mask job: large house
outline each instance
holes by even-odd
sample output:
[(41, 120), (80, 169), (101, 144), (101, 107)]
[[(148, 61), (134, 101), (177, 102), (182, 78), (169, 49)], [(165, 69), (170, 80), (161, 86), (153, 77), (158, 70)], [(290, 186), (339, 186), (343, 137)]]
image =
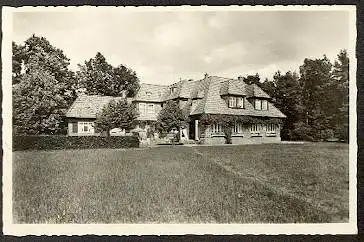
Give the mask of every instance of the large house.
[[(225, 143), (226, 138), (221, 124), (215, 122), (208, 124), (200, 122), (204, 115), (216, 116), (227, 115), (230, 117), (250, 117), (259, 122), (250, 122), (236, 121), (232, 128), (231, 138), (232, 144), (259, 143), (269, 143), (280, 142), (280, 126), (279, 122), (272, 122), (287, 117), (275, 107), (269, 95), (256, 85), (245, 83), (242, 78), (232, 79), (206, 75), (202, 80), (182, 80), (169, 86), (163, 85), (141, 84), (139, 91), (135, 97), (129, 100), (129, 102), (134, 102), (139, 112), (139, 124), (136, 129), (145, 131), (154, 124), (164, 103), (169, 100), (173, 100), (177, 101), (182, 109), (189, 113), (190, 122), (188, 126), (183, 128), (181, 134), (182, 138), (196, 140), (206, 144), (214, 144)], [(103, 106), (113, 99), (123, 98), (120, 97), (79, 95), (68, 111), (66, 115), (68, 119), (68, 134), (72, 136), (87, 135), (99, 135), (94, 132), (93, 124), (96, 118), (96, 114), (102, 110)]]

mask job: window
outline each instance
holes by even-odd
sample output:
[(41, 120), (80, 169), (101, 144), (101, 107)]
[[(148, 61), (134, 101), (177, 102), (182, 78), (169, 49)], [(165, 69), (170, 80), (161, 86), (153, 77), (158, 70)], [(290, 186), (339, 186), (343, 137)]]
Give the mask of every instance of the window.
[(271, 134), (275, 134), (276, 132), (276, 124), (268, 124), (267, 127), (267, 133)]
[(268, 110), (268, 101), (266, 100), (262, 100), (262, 110)]
[(235, 107), (236, 105), (236, 101), (235, 97), (229, 97), (229, 107)]
[(241, 97), (237, 97), (236, 100), (236, 107), (239, 108), (244, 108), (243, 101), (244, 103), (244, 99)]
[(144, 112), (145, 114), (145, 103), (139, 103), (139, 112), (143, 114)]
[(148, 104), (147, 109), (147, 113), (152, 114), (150, 113), (155, 113), (154, 104)]
[(244, 99), (245, 98), (241, 97), (230, 96), (228, 99), (228, 106), (231, 108), (244, 108)]
[(211, 133), (215, 134), (217, 133), (221, 133), (223, 132), (222, 127), (222, 125), (220, 124), (212, 124), (211, 127)]
[(78, 125), (78, 129), (79, 133), (88, 134), (93, 134), (94, 132), (94, 126), (93, 128), (94, 123), (92, 122), (79, 122)]
[(257, 110), (261, 110), (262, 109), (262, 105), (261, 107), (262, 103), (261, 101), (263, 100), (257, 99), (255, 99), (255, 109)]
[(250, 130), (252, 135), (260, 135), (261, 128), (261, 124), (251, 124), (251, 130)]
[(241, 123), (235, 123), (232, 131), (234, 133), (243, 133), (243, 124)]
[(254, 105), (256, 110), (268, 110), (268, 102), (267, 100), (255, 99), (255, 105)]
[(74, 133), (78, 133), (78, 124), (76, 123), (72, 123), (72, 132)]

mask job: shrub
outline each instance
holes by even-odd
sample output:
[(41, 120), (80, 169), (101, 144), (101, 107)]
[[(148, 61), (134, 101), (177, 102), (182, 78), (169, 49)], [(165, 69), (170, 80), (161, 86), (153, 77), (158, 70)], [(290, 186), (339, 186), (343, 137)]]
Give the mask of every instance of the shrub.
[(139, 141), (137, 137), (133, 136), (71, 136), (13, 136), (13, 150), (48, 150), (71, 149), (86, 149), (109, 148), (126, 148), (139, 147)]

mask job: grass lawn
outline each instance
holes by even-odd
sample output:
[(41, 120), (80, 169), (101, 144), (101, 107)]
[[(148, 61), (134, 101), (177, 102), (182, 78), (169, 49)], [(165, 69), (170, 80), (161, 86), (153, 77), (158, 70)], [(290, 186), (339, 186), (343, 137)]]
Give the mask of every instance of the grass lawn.
[(103, 149), (93, 150), (28, 151), (13, 152), (13, 209), (14, 223), (239, 223), (346, 222), (348, 218), (348, 144), (336, 144), (313, 143), (300, 145), (294, 144), (276, 144), (204, 147), (200, 146), (192, 147), (180, 146), (122, 150)]

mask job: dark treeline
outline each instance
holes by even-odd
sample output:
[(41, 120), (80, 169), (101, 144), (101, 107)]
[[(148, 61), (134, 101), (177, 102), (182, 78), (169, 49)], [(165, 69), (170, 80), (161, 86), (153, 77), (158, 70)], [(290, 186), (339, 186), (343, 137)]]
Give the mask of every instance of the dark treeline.
[(320, 59), (305, 59), (303, 63), (299, 68), (299, 73), (289, 71), (283, 75), (280, 71), (276, 72), (271, 81), (267, 79), (261, 82), (258, 74), (253, 76), (246, 77), (245, 80), (250, 83), (255, 83), (259, 86), (272, 97), (276, 107), (280, 109), (287, 117), (284, 121), (283, 128), (281, 132), (282, 139), (287, 140), (307, 140), (314, 141), (325, 140), (331, 138), (337, 138), (348, 141), (349, 125), (349, 61), (346, 50), (341, 50), (333, 65), (325, 55)]
[[(15, 134), (65, 134), (67, 129), (65, 113), (77, 96), (77, 90), (82, 90), (87, 94), (93, 94), (117, 96), (125, 95), (131, 97), (135, 95), (139, 88), (139, 80), (135, 71), (121, 64), (115, 67), (109, 64), (101, 53), (79, 65), (79, 71), (74, 72), (69, 69), (70, 61), (61, 50), (51, 45), (47, 39), (33, 35), (22, 44), (13, 43), (13, 76), (12, 80), (13, 104), (13, 130)], [(283, 125), (281, 136), (286, 140), (320, 140), (334, 137), (348, 141), (349, 79), (349, 61), (346, 50), (342, 50), (333, 64), (325, 56), (320, 59), (305, 59), (299, 69), (299, 73), (289, 72), (283, 74), (278, 71), (271, 80), (260, 81), (259, 74), (245, 77), (246, 82), (257, 84), (272, 97), (276, 105), (287, 117)]]

